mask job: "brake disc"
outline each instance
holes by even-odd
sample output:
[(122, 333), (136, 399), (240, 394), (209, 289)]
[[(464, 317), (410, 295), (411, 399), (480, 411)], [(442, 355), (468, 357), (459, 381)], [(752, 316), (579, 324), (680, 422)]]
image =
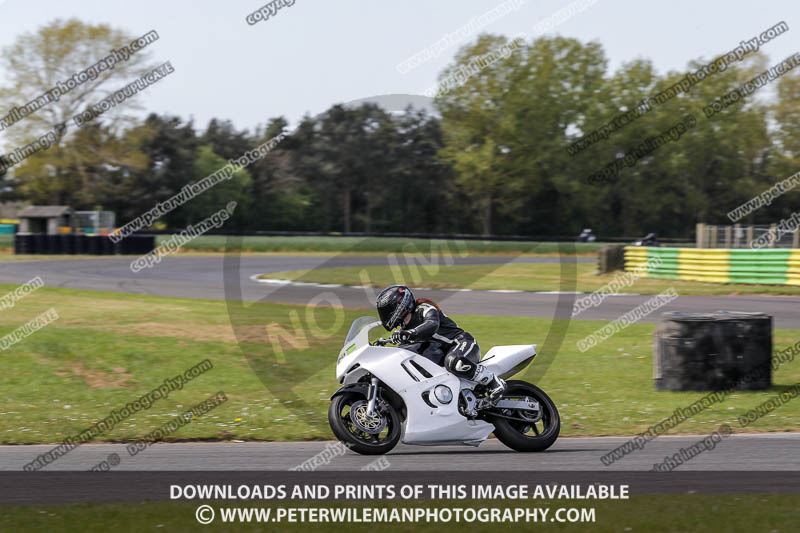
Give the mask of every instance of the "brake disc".
[(368, 402), (361, 400), (351, 405), (350, 412), (350, 416), (351, 420), (358, 429), (370, 434), (378, 434), (387, 426), (387, 418), (374, 413), (371, 417), (367, 413)]

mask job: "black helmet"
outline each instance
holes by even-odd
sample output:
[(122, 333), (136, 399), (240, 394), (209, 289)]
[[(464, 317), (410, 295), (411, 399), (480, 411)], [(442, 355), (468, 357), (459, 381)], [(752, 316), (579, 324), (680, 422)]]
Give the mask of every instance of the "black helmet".
[(405, 315), (413, 310), (415, 301), (413, 294), (408, 287), (400, 285), (394, 285), (383, 289), (377, 297), (376, 305), (382, 324), (388, 332), (398, 326)]

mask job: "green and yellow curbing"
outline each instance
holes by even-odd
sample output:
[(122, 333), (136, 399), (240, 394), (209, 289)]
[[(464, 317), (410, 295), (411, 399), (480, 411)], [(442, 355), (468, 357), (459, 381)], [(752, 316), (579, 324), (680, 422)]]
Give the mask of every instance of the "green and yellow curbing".
[(637, 269), (644, 273), (644, 277), (722, 283), (793, 285), (800, 286), (800, 249), (710, 249), (626, 246), (625, 251), (625, 271)]

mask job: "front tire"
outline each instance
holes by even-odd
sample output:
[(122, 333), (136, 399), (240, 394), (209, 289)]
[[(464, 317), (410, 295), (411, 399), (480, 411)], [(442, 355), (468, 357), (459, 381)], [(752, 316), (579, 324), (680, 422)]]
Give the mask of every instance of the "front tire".
[[(560, 416), (554, 403), (543, 390), (527, 382), (515, 381), (507, 381), (507, 388), (503, 395), (503, 399), (508, 399), (528, 396), (539, 402), (541, 409), (541, 418), (535, 422), (512, 420), (488, 414), (488, 417), (495, 427), (494, 434), (503, 444), (518, 452), (540, 452), (549, 448), (558, 438), (560, 431)], [(525, 418), (525, 414), (518, 410), (502, 410), (500, 414), (517, 418)]]
[[(387, 403), (384, 404), (384, 411), (380, 413), (380, 417), (366, 418), (365, 413), (366, 399), (364, 395), (356, 392), (347, 392), (332, 399), (328, 415), (330, 426), (336, 437), (352, 450), (362, 455), (381, 455), (387, 453), (395, 447), (401, 438), (401, 418), (395, 409)], [(378, 433), (373, 432), (380, 428)]]

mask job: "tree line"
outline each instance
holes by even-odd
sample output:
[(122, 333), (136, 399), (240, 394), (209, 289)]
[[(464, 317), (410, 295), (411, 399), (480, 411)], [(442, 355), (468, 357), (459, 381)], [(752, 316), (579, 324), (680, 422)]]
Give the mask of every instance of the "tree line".
[[(270, 154), (159, 220), (157, 228), (181, 229), (236, 200), (239, 207), (226, 229), (241, 231), (289, 231), (512, 234), (521, 235), (575, 235), (588, 226), (599, 236), (637, 236), (648, 232), (689, 239), (696, 223), (727, 224), (729, 212), (800, 169), (800, 74), (788, 71), (707, 117), (703, 110), (777, 63), (756, 52), (640, 113), (642, 102), (679, 83), (686, 72), (658, 73), (649, 59), (632, 60), (611, 73), (601, 44), (562, 37), (542, 37), (522, 44), (436, 96), (434, 113), (409, 107), (404, 113), (390, 113), (373, 103), (354, 107), (335, 105), (318, 116), (306, 116)], [(0, 199), (115, 211), (120, 226), (262, 143), (290, 129), (286, 117), (274, 117), (252, 130), (238, 129), (229, 120), (215, 119), (201, 127), (179, 117), (153, 114), (139, 121), (121, 108), (77, 129), (71, 127), (51, 148), (35, 153), (3, 174)], [(9, 80), (0, 95), (5, 110), (47, 90), (40, 79), (57, 79), (85, 62), (85, 49), (106, 50), (130, 37), (110, 27), (58, 20), (32, 34), (22, 35), (0, 55)], [(85, 95), (65, 96), (7, 130), (8, 141), (19, 146), (43, 128), (53, 129), (92, 102)], [(485, 34), (461, 49), (439, 78), (444, 84), (471, 62), (509, 43), (505, 37)], [(743, 219), (741, 223), (771, 223), (790, 216), (799, 206), (800, 190), (791, 190)], [(92, 89), (99, 100), (115, 83), (151, 68), (145, 53), (99, 78)], [(636, 150), (645, 140), (659, 138), (689, 116), (694, 125), (675, 138)], [(623, 114), (628, 118), (600, 137), (591, 133)], [(588, 179), (610, 163), (616, 170), (612, 179)], [(687, 73), (704, 66), (698, 59), (687, 64)], [(47, 39), (63, 43), (58, 47), (37, 45)], [(59, 69), (42, 77), (35, 69)]]

